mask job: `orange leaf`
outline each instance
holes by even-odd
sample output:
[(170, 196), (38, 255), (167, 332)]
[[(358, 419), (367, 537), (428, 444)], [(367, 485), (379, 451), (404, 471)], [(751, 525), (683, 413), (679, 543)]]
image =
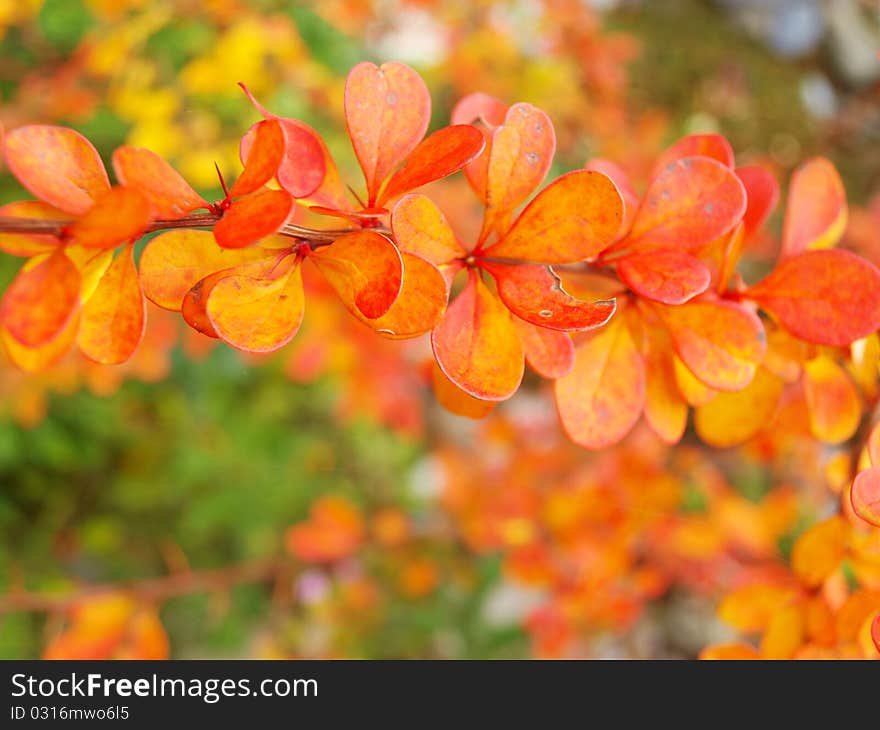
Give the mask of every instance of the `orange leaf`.
[(119, 364), (130, 358), (142, 340), (146, 323), (146, 307), (133, 256), (133, 246), (129, 246), (117, 256), (101, 278), (95, 291), (83, 307), (80, 328), (77, 343), (81, 351), (89, 358), (103, 364)]
[(486, 206), (482, 237), (497, 229), (503, 228), (507, 217), (511, 211), (523, 202), (543, 181), (551, 165), (556, 146), (555, 133), (550, 119), (543, 111), (529, 104), (517, 103), (509, 108), (503, 125), (494, 130), (488, 160), (486, 184)]
[(152, 207), (153, 217), (159, 219), (178, 219), (199, 208), (208, 207), (208, 203), (199, 195), (169, 163), (155, 153), (147, 149), (128, 146), (121, 146), (114, 151), (112, 158), (113, 167), (117, 178), (122, 185), (136, 190), (146, 197)]
[(148, 243), (140, 257), (139, 266), (140, 279), (146, 296), (158, 306), (179, 312), (186, 293), (200, 280), (214, 272), (230, 268), (240, 264), (259, 260), (267, 256), (266, 251), (258, 247), (239, 249), (225, 249), (218, 246), (211, 232), (198, 230), (174, 230), (158, 235)]
[(493, 276), (496, 282), (499, 298), (510, 311), (522, 319), (540, 327), (566, 331), (584, 331), (605, 325), (615, 312), (616, 304), (614, 299), (586, 302), (576, 299), (563, 290), (560, 280), (550, 268), (544, 266), (496, 264), (481, 260), (480, 265)]
[(707, 157), (717, 161), (727, 167), (732, 168), (734, 164), (734, 152), (729, 142), (719, 134), (711, 133), (707, 134), (693, 134), (683, 137), (662, 153), (660, 157), (655, 163), (651, 176), (653, 178), (664, 168), (669, 164), (683, 158), (692, 157)]
[(860, 422), (862, 410), (859, 395), (852, 381), (843, 369), (832, 359), (823, 354), (816, 358), (807, 362), (804, 367), (804, 389), (810, 420), (811, 431), (816, 438), (826, 443), (835, 444), (848, 440), (855, 432)]
[(735, 392), (721, 392), (708, 403), (697, 408), (695, 412), (694, 423), (698, 435), (706, 443), (717, 448), (724, 448), (742, 444), (757, 433), (771, 424), (783, 390), (783, 382), (761, 366), (751, 383), (742, 390)]
[(670, 163), (653, 179), (636, 214), (630, 234), (621, 246), (628, 250), (642, 250), (654, 248), (673, 248), (693, 251), (713, 241), (731, 230), (741, 219), (746, 209), (746, 195), (742, 183), (733, 171), (717, 161), (703, 157), (689, 157)]
[(451, 113), (451, 125), (470, 124), (475, 126), (484, 138), (485, 146), (481, 154), (464, 168), (465, 176), (481, 202), (486, 202), (486, 181), (490, 152), (492, 131), (504, 122), (508, 107), (505, 103), (496, 98), (480, 92), (475, 92), (465, 96), (457, 102)]
[(78, 334), (81, 312), (77, 310), (60, 332), (53, 338), (42, 344), (35, 347), (28, 347), (20, 343), (4, 328), (0, 328), (0, 339), (11, 362), (20, 369), (27, 372), (37, 372), (46, 369), (60, 361), (63, 357), (72, 347)]
[(839, 241), (845, 230), (848, 214), (845, 189), (837, 170), (829, 160), (819, 157), (803, 163), (793, 174), (791, 178), (783, 232), (782, 257), (792, 256), (808, 250), (831, 248)]
[(310, 510), (309, 520), (292, 526), (285, 535), (285, 542), (288, 549), (296, 558), (307, 562), (322, 563), (333, 562), (349, 556), (357, 550), (365, 535), (364, 521), (360, 509), (346, 498), (332, 495), (325, 495), (316, 500)]
[(630, 431), (640, 417), (645, 401), (645, 373), (643, 361), (624, 322), (619, 316), (607, 326), (594, 333), (576, 348), (575, 362), (571, 373), (555, 381), (555, 396), (557, 409), (564, 429), (571, 439), (585, 448), (600, 449), (617, 443)]
[(367, 325), (389, 339), (403, 339), (412, 338), (429, 332), (439, 323), (446, 309), (448, 292), (446, 280), (441, 272), (432, 264), (419, 256), (401, 251), (403, 270), (402, 284), (399, 295), (386, 313), (376, 319), (366, 319), (357, 308), (352, 312)]
[(101, 197), (89, 211), (65, 229), (72, 243), (88, 248), (110, 249), (138, 238), (150, 224), (152, 210), (149, 200), (141, 193), (133, 188), (123, 187), (114, 187)]
[[(50, 235), (0, 232), (0, 250), (12, 255), (27, 257), (49, 252), (60, 244), (59, 238)], [(63, 220), (69, 220), (70, 215), (39, 201), (16, 201), (0, 207), (0, 217)]]
[(489, 290), (476, 272), (470, 270), (467, 284), (464, 289), (449, 306), (445, 315), (432, 333), (432, 345), (437, 362), (447, 377), (456, 385), (473, 397), (494, 401), (506, 400), (515, 393), (521, 382), (524, 370), (523, 348), (507, 310)]
[(249, 194), (258, 190), (275, 177), (277, 173), (285, 154), (285, 137), (280, 124), (276, 119), (268, 119), (256, 124), (252, 145), (249, 148), (242, 174), (237, 179), (230, 192), (231, 198)]
[[(279, 124), (283, 137), (283, 150), (281, 159), (273, 174), (282, 188), (296, 198), (305, 198), (334, 207), (347, 205), (345, 191), (334, 161), (324, 141), (314, 129), (298, 120), (273, 116), (257, 104), (257, 108), (271, 121)], [(257, 130), (263, 122), (258, 122), (249, 129), (241, 139), (239, 150), (242, 162), (246, 165), (256, 138)], [(266, 155), (261, 153), (259, 158), (266, 159)], [(272, 145), (268, 145), (271, 159)], [(274, 133), (270, 131), (270, 141)]]
[(210, 289), (205, 302), (205, 311), (216, 335), (230, 346), (249, 352), (271, 352), (279, 349), (291, 341), (299, 329), (304, 315), (304, 295), (299, 257), (291, 255), (272, 272), (272, 278), (257, 278), (242, 274), (233, 274), (219, 279)]
[(225, 248), (240, 248), (254, 244), (280, 230), (293, 212), (294, 198), (284, 190), (276, 190), (266, 189), (236, 200), (224, 214), (220, 221), (214, 226), (213, 233), (218, 245)]
[(453, 414), (477, 420), (484, 418), (498, 405), (495, 401), (483, 400), (471, 396), (449, 380), (435, 361), (432, 371), (432, 382), (434, 394), (439, 404), (446, 410)]
[(484, 146), (483, 135), (475, 128), (468, 125), (453, 125), (439, 130), (422, 141), (406, 159), (402, 167), (393, 174), (378, 199), (377, 205), (381, 207), (384, 203), (425, 184), (445, 177), (461, 169), (481, 152)]
[(736, 173), (745, 188), (747, 196), (747, 208), (743, 217), (744, 235), (747, 240), (753, 236), (763, 225), (778, 203), (780, 195), (779, 185), (775, 177), (765, 168), (758, 165), (752, 165), (737, 168)]
[(858, 473), (853, 483), (850, 494), (851, 504), (856, 515), (868, 523), (876, 527), (880, 527), (880, 466), (875, 466)]
[(377, 233), (365, 230), (343, 236), (330, 245), (315, 250), (308, 256), (336, 291), (345, 305), (352, 311), (357, 310), (367, 319), (376, 319), (389, 312), (402, 290), (403, 265), (400, 253), (389, 239)]
[(184, 319), (190, 327), (209, 337), (215, 338), (219, 337), (206, 311), (207, 301), (214, 286), (222, 279), (232, 276), (245, 276), (250, 278), (261, 279), (270, 277), (273, 270), (278, 264), (278, 257), (272, 257), (237, 265), (230, 268), (214, 272), (197, 281), (185, 295), (180, 310)]
[(361, 62), (351, 69), (346, 80), (344, 105), (348, 130), (357, 158), (364, 173), (368, 194), (368, 207), (374, 207), (381, 184), (415, 148), (424, 136), (430, 120), (431, 102), (430, 93), (418, 73), (402, 63), (386, 63), (379, 67), (369, 62)]
[(836, 570), (845, 556), (846, 542), (848, 530), (846, 521), (841, 516), (834, 516), (812, 526), (799, 536), (794, 545), (791, 557), (792, 569), (802, 582), (809, 587), (815, 587), (822, 583), (832, 572)]
[(65, 212), (78, 216), (86, 213), (93, 204), (109, 190), (110, 184), (101, 158), (91, 143), (76, 131), (63, 127), (44, 125), (31, 125), (12, 130), (5, 135), (5, 159), (10, 170), (24, 187), (41, 200)]
[(585, 169), (602, 173), (609, 177), (615, 183), (625, 203), (624, 218), (618, 235), (623, 235), (629, 231), (639, 205), (639, 197), (634, 188), (627, 173), (615, 163), (607, 159), (593, 158), (585, 165)]
[(647, 338), (647, 347), (644, 357), (646, 377), (646, 389), (644, 413), (646, 424), (664, 441), (671, 444), (677, 443), (683, 435), (687, 424), (688, 406), (679, 391), (675, 375), (674, 360), (668, 335), (662, 327), (654, 326), (653, 321), (645, 327)]
[(698, 407), (711, 401), (718, 395), (718, 391), (711, 388), (698, 379), (693, 374), (677, 355), (673, 354), (673, 368), (677, 389), (684, 399), (691, 407)]
[(22, 345), (33, 348), (47, 343), (57, 337), (79, 310), (81, 276), (78, 269), (61, 249), (34, 265), (26, 264), (7, 289), (0, 304), (0, 321), (6, 331)]
[(574, 343), (568, 333), (536, 326), (514, 316), (512, 321), (522, 343), (526, 361), (531, 368), (540, 376), (550, 379), (556, 379), (567, 375), (573, 368), (575, 356)]
[(781, 261), (771, 273), (756, 285), (747, 290), (746, 295), (778, 319), (782, 326), (798, 338), (818, 344), (843, 347), (880, 329), (880, 271), (874, 265), (849, 251), (837, 250), (805, 251)]
[(707, 289), (709, 285), (711, 276), (709, 269), (700, 260), (684, 251), (669, 249), (663, 249), (642, 254), (627, 257), (619, 261), (617, 267), (618, 274), (631, 290), (648, 299), (671, 305), (683, 304)]
[(670, 333), (676, 353), (691, 372), (709, 387), (724, 391), (742, 390), (751, 382), (766, 350), (766, 337), (761, 321), (753, 312), (732, 302), (722, 301), (696, 301), (673, 307), (654, 305)]
[(391, 224), (395, 239), (402, 250), (418, 255), (439, 266), (466, 255), (466, 251), (458, 241), (442, 213), (429, 197), (419, 194), (410, 194), (401, 198), (392, 211)]
[(760, 644), (763, 659), (782, 660), (791, 659), (804, 640), (805, 630), (805, 614), (803, 606), (797, 603), (789, 603), (778, 610), (771, 618)]
[(623, 216), (623, 200), (612, 180), (600, 172), (581, 170), (566, 174), (556, 179), (536, 196), (523, 211), (503, 237), (483, 252), (487, 256), (518, 259), (543, 263), (569, 263), (593, 258), (616, 239)]

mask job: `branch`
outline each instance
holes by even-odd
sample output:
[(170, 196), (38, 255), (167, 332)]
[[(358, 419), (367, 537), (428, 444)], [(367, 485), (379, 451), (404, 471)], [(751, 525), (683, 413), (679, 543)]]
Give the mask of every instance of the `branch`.
[[(63, 239), (65, 235), (65, 229), (75, 221), (71, 220), (58, 220), (36, 219), (0, 216), (0, 233), (12, 233), (38, 235), (48, 235)], [(359, 228), (327, 229), (328, 230), (314, 229), (292, 224), (285, 224), (277, 234), (309, 243), (314, 247), (328, 245), (342, 236), (363, 230)], [(193, 229), (202, 228), (211, 228), (220, 220), (221, 216), (212, 212), (192, 214), (182, 218), (173, 220), (158, 220), (151, 222), (143, 232), (145, 234), (165, 230), (187, 228)], [(390, 234), (388, 229), (381, 227), (369, 229), (384, 234)]]
[(246, 562), (211, 570), (182, 572), (155, 578), (140, 579), (115, 583), (87, 585), (73, 593), (61, 594), (56, 593), (17, 591), (0, 597), (0, 615), (16, 612), (54, 612), (67, 610), (89, 598), (108, 593), (128, 592), (146, 601), (159, 603), (175, 597), (203, 592), (222, 592), (240, 584), (259, 583), (274, 579), (286, 568), (290, 566), (289, 561), (281, 558), (272, 559)]

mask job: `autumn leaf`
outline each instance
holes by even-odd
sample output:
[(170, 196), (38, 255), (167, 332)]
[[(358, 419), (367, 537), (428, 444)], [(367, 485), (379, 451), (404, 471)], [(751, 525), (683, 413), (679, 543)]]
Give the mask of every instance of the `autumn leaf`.
[(376, 319), (388, 313), (402, 289), (403, 267), (401, 254), (389, 239), (380, 234), (366, 230), (345, 235), (329, 245), (310, 252), (309, 257), (336, 291), (345, 305), (352, 311), (358, 310), (367, 319)]
[(368, 194), (368, 208), (375, 205), (382, 183), (417, 146), (424, 136), (430, 120), (431, 100), (429, 92), (420, 76), (412, 69), (401, 63), (386, 63), (379, 67), (369, 62), (362, 62), (353, 67), (347, 77), (345, 89), (345, 115), (349, 133), (356, 156), (364, 173)]
[(760, 318), (744, 307), (729, 301), (694, 301), (683, 305), (672, 307), (661, 305), (653, 305), (670, 333), (675, 351), (691, 372), (709, 387), (724, 391), (742, 390), (751, 382), (766, 350), (766, 337)]
[(620, 277), (633, 292), (647, 299), (670, 305), (683, 304), (706, 290), (710, 283), (711, 275), (709, 269), (700, 260), (684, 251), (669, 249), (664, 249), (621, 259), (617, 264), (617, 271)]
[(719, 162), (705, 157), (688, 157), (670, 163), (653, 178), (637, 212), (629, 235), (619, 246), (632, 252), (663, 248), (693, 251), (729, 232), (741, 219), (746, 209), (746, 195), (742, 183), (732, 170)]
[(84, 137), (72, 129), (48, 125), (32, 125), (18, 128), (6, 133), (4, 143), (6, 164), (22, 185), (41, 200), (63, 211), (76, 216), (84, 215), (111, 187), (102, 161), (94, 146)]
[(831, 358), (823, 354), (816, 358), (807, 362), (804, 367), (804, 390), (809, 414), (811, 431), (816, 438), (823, 442), (832, 444), (841, 443), (849, 439), (855, 432), (860, 422), (862, 409), (859, 395), (853, 382), (843, 369)]
[(291, 255), (273, 271), (271, 277), (256, 278), (243, 274), (232, 274), (219, 279), (210, 289), (205, 302), (205, 311), (216, 335), (226, 343), (238, 349), (250, 352), (271, 352), (281, 348), (293, 339), (300, 327), (304, 312), (304, 295), (299, 257)]
[(477, 420), (484, 418), (498, 405), (495, 401), (478, 399), (467, 393), (456, 385), (444, 374), (439, 366), (435, 361), (432, 371), (432, 379), (433, 391), (438, 403), (446, 410), (453, 414)]
[(780, 195), (779, 185), (776, 179), (768, 169), (758, 165), (752, 165), (736, 168), (736, 174), (744, 186), (747, 196), (747, 208), (743, 218), (745, 240), (750, 239), (764, 224), (778, 203)]
[(847, 213), (846, 193), (838, 172), (830, 161), (821, 157), (812, 159), (802, 164), (791, 177), (783, 231), (782, 257), (794, 256), (808, 250), (831, 248), (839, 241), (846, 227)]
[(207, 208), (208, 204), (184, 179), (168, 162), (150, 150), (123, 145), (115, 150), (112, 157), (113, 168), (119, 181), (123, 186), (137, 190), (150, 202), (153, 218), (173, 220), (178, 219), (199, 208)]
[(711, 133), (707, 134), (693, 134), (683, 137), (666, 150), (655, 162), (651, 177), (654, 177), (668, 165), (680, 159), (691, 157), (708, 157), (731, 169), (734, 164), (734, 152), (729, 142), (722, 135)]
[(135, 352), (143, 337), (146, 324), (146, 306), (133, 256), (133, 246), (129, 246), (119, 253), (102, 276), (95, 291), (82, 308), (81, 321), (77, 344), (82, 352), (94, 361), (104, 364), (117, 364), (127, 361)]
[(573, 368), (575, 356), (575, 348), (571, 337), (568, 333), (536, 326), (514, 316), (512, 321), (521, 341), (527, 364), (539, 375), (545, 378), (554, 379), (565, 377)]
[(450, 304), (444, 317), (432, 333), (432, 345), (437, 362), (444, 373), (454, 384), (475, 398), (496, 401), (508, 399), (518, 389), (524, 373), (523, 348), (507, 310), (487, 288), (476, 272), (470, 271), (466, 287)]
[(875, 466), (858, 473), (853, 483), (850, 493), (850, 498), (854, 513), (864, 521), (876, 527), (880, 527), (880, 466)]
[(646, 389), (645, 394), (644, 415), (646, 423), (664, 442), (672, 444), (677, 443), (684, 433), (687, 423), (688, 405), (679, 391), (675, 375), (674, 359), (668, 334), (659, 323), (646, 323), (646, 350), (644, 354), (645, 380)]
[(395, 239), (401, 250), (418, 255), (438, 266), (446, 264), (455, 259), (465, 256), (467, 252), (458, 241), (443, 214), (429, 197), (419, 194), (410, 194), (401, 198), (392, 211), (391, 224)]
[(793, 572), (809, 587), (815, 587), (822, 583), (839, 565), (845, 555), (847, 532), (846, 521), (841, 517), (836, 515), (812, 526), (799, 536), (793, 547), (791, 559)]
[(149, 200), (136, 189), (125, 187), (114, 187), (101, 196), (85, 214), (64, 230), (71, 243), (88, 248), (110, 249), (138, 238), (147, 228), (151, 219), (152, 210)]
[(140, 278), (146, 297), (159, 306), (174, 311), (180, 311), (185, 294), (200, 280), (214, 272), (266, 258), (266, 251), (258, 246), (239, 249), (220, 248), (211, 232), (198, 230), (173, 230), (158, 235), (149, 242), (140, 257), (139, 266)]
[(641, 415), (645, 400), (645, 373), (643, 361), (622, 317), (618, 317), (607, 326), (589, 335), (587, 339), (577, 346), (573, 369), (567, 376), (556, 380), (554, 390), (557, 408), (564, 430), (574, 442), (588, 449), (600, 449), (617, 443), (631, 430)]
[(26, 347), (37, 347), (51, 341), (61, 333), (67, 324), (79, 312), (81, 275), (78, 269), (61, 249), (40, 261), (33, 259), (25, 265), (7, 289), (0, 304), (0, 322), (9, 335)]
[(616, 307), (615, 300), (603, 300), (592, 302), (584, 302), (569, 295), (562, 287), (561, 281), (548, 267), (533, 265), (513, 265), (497, 264), (482, 260), (481, 267), (490, 273), (496, 281), (499, 299), (518, 317), (537, 326), (564, 331), (583, 331), (602, 326), (613, 316)]
[(280, 123), (275, 119), (266, 119), (256, 125), (252, 145), (249, 147), (243, 170), (230, 191), (230, 197), (236, 197), (250, 194), (258, 190), (275, 177), (284, 158), (285, 150), (285, 136)]
[(516, 259), (539, 263), (568, 263), (594, 258), (615, 240), (623, 218), (623, 199), (611, 179), (599, 172), (582, 170), (562, 175), (540, 192), (529, 204), (499, 241), (482, 251), (485, 256)]
[(252, 245), (280, 230), (287, 221), (293, 211), (294, 201), (290, 194), (283, 190), (265, 189), (237, 200), (225, 211), (221, 220), (216, 223), (213, 229), (213, 235), (219, 246), (226, 248), (240, 248)]
[(880, 271), (871, 263), (848, 251), (839, 250), (806, 251), (782, 260), (769, 275), (748, 290), (745, 295), (771, 314), (791, 333), (800, 339), (822, 345), (843, 346), (868, 335), (880, 328)]
[(433, 181), (444, 178), (462, 168), (480, 154), (484, 145), (483, 135), (475, 128), (468, 125), (453, 125), (439, 130), (426, 138), (408, 155), (402, 167), (393, 174), (375, 204), (380, 207), (389, 201), (409, 191)]

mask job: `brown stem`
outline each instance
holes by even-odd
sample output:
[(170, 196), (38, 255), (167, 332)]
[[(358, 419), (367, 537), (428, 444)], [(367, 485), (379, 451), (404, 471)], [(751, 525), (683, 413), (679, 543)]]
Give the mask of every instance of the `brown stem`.
[[(11, 233), (48, 235), (60, 238), (64, 236), (64, 231), (74, 221), (70, 220), (57, 220), (35, 219), (0, 216), (0, 233)], [(359, 228), (330, 229), (326, 230), (313, 229), (293, 224), (286, 224), (278, 233), (282, 235), (309, 243), (314, 247), (328, 245), (342, 236), (363, 230)], [(158, 220), (151, 222), (143, 233), (149, 233), (163, 230), (187, 228), (211, 228), (220, 220), (221, 216), (212, 212), (192, 214), (182, 218), (173, 220)], [(386, 228), (372, 229), (381, 233), (391, 233)]]
[(155, 578), (140, 579), (116, 583), (87, 585), (73, 592), (64, 594), (40, 592), (14, 591), (0, 598), (0, 615), (15, 612), (54, 612), (68, 610), (86, 599), (103, 594), (121, 592), (130, 593), (145, 601), (158, 603), (179, 596), (203, 592), (226, 591), (237, 585), (270, 581), (290, 566), (290, 561), (278, 558), (234, 564), (216, 569), (200, 571), (187, 571)]

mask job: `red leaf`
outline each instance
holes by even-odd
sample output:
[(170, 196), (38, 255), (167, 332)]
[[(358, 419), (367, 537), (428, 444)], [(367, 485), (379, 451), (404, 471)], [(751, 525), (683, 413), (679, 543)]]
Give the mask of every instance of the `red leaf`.
[(845, 188), (837, 171), (831, 161), (820, 157), (805, 162), (794, 172), (791, 178), (783, 232), (782, 257), (788, 257), (813, 249), (823, 249), (832, 247), (839, 241), (845, 229), (848, 213)]
[(556, 179), (536, 196), (523, 211), (503, 237), (483, 252), (486, 256), (519, 259), (543, 263), (569, 263), (593, 258), (615, 240), (621, 225), (624, 205), (622, 197), (611, 179), (599, 172), (581, 170), (566, 174)]
[[(345, 190), (334, 161), (324, 141), (314, 129), (298, 120), (273, 116), (258, 106), (269, 120), (279, 123), (283, 136), (284, 146), (282, 158), (274, 174), (280, 186), (295, 198), (305, 198), (334, 207), (346, 205)], [(240, 143), (240, 159), (246, 164), (256, 137), (257, 129), (261, 123), (257, 123), (246, 132)]]
[(409, 191), (433, 181), (443, 178), (462, 168), (482, 151), (484, 144), (483, 135), (475, 128), (468, 125), (455, 125), (440, 129), (422, 141), (406, 159), (402, 167), (393, 174), (379, 197), (377, 204), (379, 206)]
[(668, 249), (627, 257), (619, 261), (617, 265), (618, 274), (631, 290), (647, 299), (671, 305), (683, 304), (707, 289), (711, 278), (709, 269), (698, 259), (684, 251)]
[(279, 231), (289, 219), (295, 205), (293, 197), (287, 191), (266, 189), (236, 200), (224, 214), (220, 221), (214, 226), (213, 233), (218, 245), (225, 248), (239, 248), (251, 245)]
[(8, 167), (25, 188), (43, 201), (63, 211), (78, 216), (83, 214), (111, 187), (101, 158), (91, 143), (79, 133), (67, 128), (47, 125), (31, 125), (12, 130), (5, 135), (5, 156)]
[(622, 318), (618, 318), (606, 327), (592, 334), (577, 347), (572, 372), (556, 381), (554, 390), (557, 409), (564, 429), (570, 438), (578, 444), (589, 449), (600, 449), (617, 443), (631, 430), (641, 415), (645, 400), (645, 373), (643, 361)]
[(0, 304), (0, 321), (7, 332), (21, 344), (27, 347), (38, 347), (57, 337), (80, 309), (80, 290), (81, 276), (78, 269), (62, 250), (58, 250), (34, 266), (34, 260), (25, 265), (7, 289)]
[(95, 291), (82, 308), (81, 322), (77, 343), (81, 351), (89, 358), (103, 364), (117, 364), (127, 361), (135, 352), (143, 337), (146, 323), (146, 307), (133, 257), (133, 246), (129, 246), (116, 257), (101, 278)]
[(114, 187), (105, 194), (78, 220), (67, 227), (66, 232), (72, 243), (88, 248), (110, 249), (138, 238), (147, 228), (151, 219), (151, 205), (147, 198), (136, 189), (125, 187)]
[(483, 261), (480, 265), (495, 278), (499, 297), (508, 309), (522, 319), (540, 327), (565, 331), (582, 331), (599, 327), (607, 323), (614, 313), (616, 305), (614, 299), (591, 302), (581, 301), (569, 295), (562, 287), (560, 279), (547, 267), (535, 265), (516, 265), (496, 264)]
[(441, 272), (432, 264), (419, 256), (402, 251), (403, 277), (400, 293), (388, 311), (383, 315), (374, 319), (366, 319), (356, 307), (352, 312), (367, 325), (389, 339), (407, 339), (427, 333), (439, 323), (445, 311), (448, 297), (447, 283)]
[(430, 120), (431, 102), (430, 93), (418, 73), (402, 63), (387, 63), (379, 67), (367, 61), (356, 65), (348, 74), (345, 90), (345, 112), (349, 133), (357, 158), (364, 173), (368, 194), (368, 207), (374, 206), (382, 183), (405, 158), (413, 151), (424, 136)]
[(692, 373), (709, 387), (724, 391), (742, 390), (751, 382), (766, 350), (766, 336), (760, 319), (751, 311), (733, 302), (721, 301), (696, 301), (677, 306), (653, 305), (670, 333), (676, 353)]
[(747, 196), (747, 208), (743, 218), (745, 239), (749, 239), (762, 227), (778, 203), (780, 195), (779, 185), (775, 177), (766, 168), (756, 165), (737, 168), (736, 173), (745, 188)]
[(256, 124), (253, 139), (253, 144), (249, 147), (243, 171), (230, 191), (231, 198), (249, 194), (258, 190), (275, 177), (284, 158), (286, 145), (285, 135), (278, 120), (274, 119), (268, 119)]
[(552, 379), (563, 377), (569, 373), (574, 365), (575, 353), (574, 343), (568, 333), (536, 326), (514, 316), (512, 320), (522, 343), (526, 361), (531, 368), (539, 375), (545, 378)]
[(304, 295), (299, 257), (290, 255), (268, 276), (258, 278), (242, 274), (233, 274), (219, 279), (210, 289), (205, 302), (205, 311), (216, 335), (226, 343), (238, 349), (249, 352), (271, 352), (279, 349), (291, 341), (300, 328), (304, 312)]
[(114, 151), (112, 158), (113, 167), (117, 178), (122, 185), (136, 190), (146, 197), (152, 207), (153, 218), (175, 220), (199, 208), (207, 208), (208, 204), (167, 161), (148, 149), (122, 146)]
[(471, 271), (464, 289), (449, 306), (442, 320), (432, 333), (432, 345), (437, 362), (447, 377), (456, 385), (473, 397), (497, 402), (511, 397), (517, 390), (523, 377), (524, 363), (522, 345), (507, 310), (486, 287), (477, 273)]
[(747, 290), (746, 295), (779, 320), (780, 324), (792, 334), (801, 339), (818, 344), (843, 347), (880, 329), (880, 272), (873, 264), (850, 252), (842, 250), (808, 251), (781, 261), (771, 273), (756, 285)]
[(716, 161), (705, 157), (691, 157), (678, 160), (666, 166), (652, 181), (642, 201), (629, 235), (620, 245), (629, 250), (642, 250), (656, 248), (675, 248), (691, 251), (701, 247), (730, 231), (741, 219), (746, 209), (746, 195), (742, 184), (732, 170)]
[(401, 292), (403, 271), (401, 255), (392, 242), (386, 237), (374, 232), (365, 230), (343, 236), (330, 245), (315, 250), (308, 256), (336, 291), (346, 306), (352, 311), (357, 310), (367, 319), (376, 319), (389, 312)]
[(493, 231), (502, 230), (511, 211), (522, 203), (543, 181), (551, 165), (556, 146), (555, 133), (550, 119), (543, 111), (529, 104), (517, 103), (508, 110), (503, 125), (494, 130), (488, 161), (486, 184), (485, 214), (481, 239)]
[(726, 167), (730, 168), (734, 167), (734, 152), (729, 142), (722, 135), (712, 133), (708, 134), (691, 134), (680, 139), (664, 152), (656, 162), (651, 174), (652, 179), (668, 165), (680, 159), (691, 157), (707, 157), (717, 161)]
[(392, 211), (391, 224), (395, 239), (402, 250), (416, 254), (439, 266), (446, 264), (457, 258), (463, 258), (467, 252), (457, 239), (442, 213), (429, 197), (419, 194), (411, 194), (402, 197)]

